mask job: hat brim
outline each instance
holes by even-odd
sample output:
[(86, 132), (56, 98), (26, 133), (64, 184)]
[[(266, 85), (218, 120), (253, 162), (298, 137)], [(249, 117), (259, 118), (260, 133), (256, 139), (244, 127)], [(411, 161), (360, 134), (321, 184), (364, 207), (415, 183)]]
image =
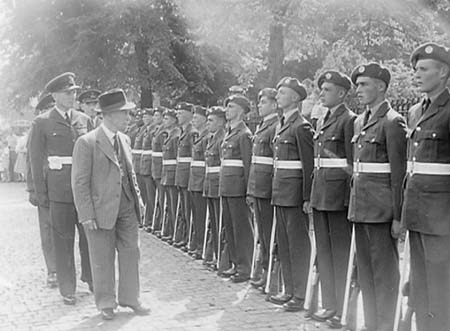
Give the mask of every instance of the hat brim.
[(136, 106), (133, 102), (126, 102), (125, 104), (118, 106), (120, 105), (113, 105), (100, 109), (99, 113), (107, 113), (114, 112), (131, 110), (137, 107)]
[(51, 92), (53, 93), (64, 92), (75, 90), (80, 90), (82, 86), (74, 85), (57, 91)]

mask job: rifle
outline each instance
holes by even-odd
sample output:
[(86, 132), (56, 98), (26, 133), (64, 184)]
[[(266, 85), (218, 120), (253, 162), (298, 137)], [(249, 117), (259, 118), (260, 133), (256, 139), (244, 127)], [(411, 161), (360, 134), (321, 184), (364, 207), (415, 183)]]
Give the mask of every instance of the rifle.
[(205, 260), (206, 258), (206, 252), (208, 235), (209, 217), (209, 207), (207, 203), (206, 208), (205, 227), (204, 238), (203, 242), (202, 259)]
[(217, 263), (217, 268), (219, 271), (220, 266), (221, 250), (221, 236), (223, 220), (223, 199), (224, 198), (220, 197), (219, 214), (219, 222), (218, 237), (218, 241), (217, 246), (218, 244)]
[(306, 290), (305, 297), (304, 309), (307, 311), (313, 309), (312, 304), (314, 293), (315, 288), (318, 283), (319, 274), (318, 274), (315, 262), (316, 262), (317, 254), (316, 242), (315, 238), (312, 214), (308, 214), (310, 227), (309, 228), (309, 237), (311, 245), (310, 263), (309, 268), (307, 284)]
[(156, 216), (158, 205), (159, 194), (159, 190), (157, 187), (156, 191), (154, 203), (154, 208), (152, 218), (152, 222), (151, 227), (153, 230), (153, 231), (157, 230), (155, 229), (156, 221)]
[(270, 292), (270, 287), (272, 270), (273, 266), (274, 252), (275, 239), (276, 231), (276, 225), (277, 221), (276, 216), (276, 207), (273, 207), (273, 222), (272, 226), (270, 242), (269, 249), (269, 264), (267, 272), (267, 278), (266, 282), (265, 291), (268, 295)]
[(347, 318), (349, 306), (350, 296), (350, 289), (352, 278), (353, 268), (356, 251), (355, 227), (355, 226), (353, 223), (352, 230), (351, 240), (347, 272), (346, 282), (344, 296), (343, 310), (341, 319), (341, 323), (344, 327), (348, 323)]
[(410, 258), (409, 255), (409, 231), (407, 231), (405, 237), (404, 248), (403, 259), (401, 263), (400, 269), (400, 273), (399, 288), (394, 320), (394, 326), (393, 331), (399, 331), (400, 320), (402, 313), (402, 303), (403, 295), (401, 290), (403, 286), (408, 280), (408, 266)]
[(258, 247), (259, 234), (258, 229), (258, 225), (256, 220), (256, 216), (254, 210), (252, 210), (253, 229), (254, 235), (253, 255), (252, 260), (250, 278), (254, 279), (256, 271), (257, 257), (259, 252)]
[[(172, 239), (174, 243), (176, 242), (176, 238), (178, 225), (178, 220), (180, 207), (181, 201), (181, 193), (179, 190), (178, 195), (177, 204), (175, 216), (175, 220), (174, 224), (173, 235)], [(184, 218), (184, 215), (183, 216)]]

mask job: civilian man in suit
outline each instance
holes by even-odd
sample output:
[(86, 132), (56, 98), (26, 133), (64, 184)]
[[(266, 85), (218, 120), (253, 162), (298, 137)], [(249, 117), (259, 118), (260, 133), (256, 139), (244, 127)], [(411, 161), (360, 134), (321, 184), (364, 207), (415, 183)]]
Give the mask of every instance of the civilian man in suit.
[(252, 226), (250, 220), (250, 211), (246, 203), (247, 187), (251, 161), (252, 136), (251, 132), (243, 121), (244, 115), (250, 111), (250, 103), (246, 97), (238, 95), (234, 95), (227, 98), (225, 102), (225, 115), (228, 122), (228, 130), (221, 145), (221, 162), (219, 186), (220, 197), (222, 198), (223, 223), (225, 227), (226, 239), (229, 247), (230, 259), (233, 264), (232, 268), (223, 272), (222, 275), (226, 277), (230, 277), (234, 283), (245, 282), (250, 278), (251, 265), (253, 250), (253, 239)]
[(63, 73), (50, 81), (45, 88), (45, 92), (51, 93), (56, 105), (49, 111), (36, 117), (32, 126), (29, 148), (31, 167), (35, 190), (39, 206), (49, 207), (55, 248), (56, 268), (59, 288), (65, 304), (70, 305), (75, 304), (76, 274), (73, 249), (75, 233), (75, 227), (78, 227), (82, 271), (81, 280), (88, 283), (92, 291), (92, 279), (89, 260), (88, 248), (83, 228), (78, 221), (76, 210), (74, 205), (70, 179), (72, 167), (72, 153), (76, 139), (90, 130), (90, 118), (86, 115), (73, 109), (76, 96), (76, 90), (80, 88), (75, 83), (73, 73)]
[(283, 113), (277, 126), (273, 141), (274, 161), (274, 172), (272, 186), (272, 203), (276, 208), (278, 253), (280, 260), (285, 289), (285, 293), (269, 297), (270, 301), (276, 304), (282, 304), (285, 311), (295, 312), (303, 310), (306, 288), (310, 254), (310, 242), (308, 233), (309, 221), (307, 214), (311, 212), (310, 204), (311, 178), (313, 167), (313, 131), (310, 123), (303, 118), (300, 112), (301, 103), (307, 96), (306, 89), (296, 78), (286, 77), (277, 84), (277, 102)]
[(313, 209), (314, 228), (317, 250), (317, 258), (322, 294), (322, 310), (313, 314), (312, 319), (322, 322), (329, 320), (334, 327), (341, 327), (340, 322), (344, 298), (344, 292), (351, 237), (351, 228), (347, 219), (350, 188), (350, 181), (353, 170), (353, 147), (351, 141), (354, 130), (353, 126), (356, 115), (348, 109), (344, 102), (346, 95), (352, 84), (349, 77), (339, 72), (330, 70), (321, 74), (318, 80), (322, 105), (327, 108), (327, 112), (317, 121), (317, 128), (314, 138), (315, 166), (314, 170), (311, 197), (311, 205)]
[(198, 133), (194, 137), (192, 144), (192, 161), (190, 165), (190, 170), (188, 188), (191, 195), (192, 205), (192, 224), (193, 232), (191, 235), (191, 240), (189, 250), (190, 255), (195, 259), (199, 261), (202, 257), (203, 246), (205, 231), (206, 203), (206, 199), (203, 195), (203, 190), (205, 175), (205, 151), (207, 144), (207, 140), (209, 136), (209, 132), (206, 123), (206, 108), (199, 106), (194, 106), (194, 113), (192, 121), (193, 126)]
[(411, 260), (410, 295), (416, 315), (417, 331), (442, 331), (450, 329), (450, 224), (449, 220), (450, 210), (450, 92), (446, 86), (450, 75), (450, 52), (448, 48), (432, 43), (427, 43), (416, 48), (410, 57), (419, 91), (426, 94), (424, 100), (411, 108), (409, 140), (408, 167), (402, 217), (402, 222), (409, 231)]
[(273, 164), (273, 157), (272, 142), (275, 132), (275, 128), (278, 122), (278, 107), (276, 99), (277, 89), (269, 88), (264, 88), (258, 94), (258, 111), (263, 120), (257, 127), (253, 137), (252, 162), (250, 169), (247, 191), (247, 202), (253, 210), (255, 214), (255, 218), (258, 225), (258, 233), (262, 263), (262, 274), (259, 278), (251, 281), (251, 285), (256, 288), (265, 286), (269, 262), (269, 250), (271, 233), (273, 218), (273, 207), (271, 203)]
[(354, 169), (349, 208), (349, 220), (354, 223), (358, 269), (358, 278), (363, 297), (366, 331), (392, 331), (399, 278), (397, 238), (400, 232), (400, 220), (402, 185), (406, 169), (406, 126), (404, 118), (391, 107), (385, 96), (390, 80), (390, 71), (376, 63), (370, 63), (354, 68), (351, 78), (356, 87), (356, 92), (361, 104), (367, 107), (366, 111), (358, 116), (354, 124)]
[(115, 269), (115, 261), (116, 249), (118, 254), (119, 271), (118, 304), (124, 307), (130, 307), (137, 315), (146, 315), (151, 311), (139, 302), (139, 264), (138, 227), (142, 202), (140, 198), (135, 174), (132, 167), (130, 140), (123, 132), (129, 119), (129, 111), (135, 107), (133, 103), (127, 102), (125, 94), (122, 89), (114, 89), (99, 95), (99, 103), (104, 119), (103, 125), (78, 140), (75, 145), (74, 152), (74, 161), (72, 175), (72, 184), (75, 204), (79, 215), (80, 221), (86, 229), (93, 269), (94, 290), (96, 305), (101, 312), (103, 319), (113, 319), (116, 306)]

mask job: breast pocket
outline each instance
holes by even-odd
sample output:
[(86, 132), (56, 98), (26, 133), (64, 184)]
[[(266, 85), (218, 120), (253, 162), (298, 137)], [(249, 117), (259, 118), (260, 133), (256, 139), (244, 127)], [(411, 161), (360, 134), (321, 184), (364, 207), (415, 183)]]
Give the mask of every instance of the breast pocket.
[(335, 132), (330, 132), (323, 136), (323, 149), (327, 152), (331, 154), (330, 157), (336, 157), (344, 154), (344, 141), (343, 132), (341, 131), (333, 131)]
[(278, 143), (276, 147), (278, 149), (277, 154), (279, 158), (280, 159), (284, 160), (295, 159), (298, 157), (296, 152), (295, 152), (295, 156), (293, 154), (295, 150), (296, 151), (296, 143), (294, 137), (289, 136), (284, 138), (279, 138)]
[(364, 145), (364, 155), (370, 159), (370, 160), (374, 160), (383, 161), (387, 160), (386, 150), (384, 141), (383, 137), (379, 134), (366, 134), (363, 139)]
[(447, 141), (449, 137), (447, 133), (439, 130), (421, 130), (420, 132), (416, 131), (414, 135), (415, 139), (419, 145), (421, 150), (420, 154), (432, 159), (437, 158), (439, 151), (439, 145), (443, 143), (443, 141)]

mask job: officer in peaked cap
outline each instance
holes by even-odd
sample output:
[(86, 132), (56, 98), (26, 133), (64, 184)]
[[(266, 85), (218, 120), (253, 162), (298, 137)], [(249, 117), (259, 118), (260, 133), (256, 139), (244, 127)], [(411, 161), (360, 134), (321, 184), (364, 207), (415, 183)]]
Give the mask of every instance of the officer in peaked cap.
[(310, 255), (309, 224), (311, 181), (313, 166), (313, 131), (309, 122), (303, 118), (300, 112), (301, 103), (307, 96), (306, 89), (297, 79), (290, 77), (285, 77), (277, 84), (277, 102), (283, 113), (277, 125), (273, 141), (274, 171), (272, 183), (272, 203), (275, 207), (276, 217), (276, 229), (278, 248), (285, 288), (285, 292), (270, 297), (270, 301), (276, 304), (282, 304), (285, 311), (299, 311), (303, 309), (307, 282)]
[(94, 89), (90, 89), (83, 92), (79, 95), (77, 99), (80, 107), (82, 111), (92, 119), (93, 125), (95, 127), (99, 126), (101, 122), (101, 115), (98, 108), (97, 109), (98, 103), (98, 98), (101, 93), (99, 90)]
[(317, 257), (322, 293), (322, 304), (323, 310), (313, 314), (312, 318), (321, 322), (329, 321), (333, 327), (341, 327), (340, 322), (344, 299), (344, 293), (349, 252), (351, 237), (351, 228), (347, 220), (350, 185), (353, 165), (353, 147), (351, 141), (353, 134), (356, 115), (343, 103), (348, 91), (351, 87), (351, 81), (348, 76), (336, 71), (328, 70), (321, 74), (317, 84), (320, 90), (320, 99), (323, 105), (327, 108), (327, 112), (318, 120), (316, 132), (314, 136), (314, 149), (315, 163), (311, 195), (311, 205), (313, 209), (314, 230), (316, 239)]
[(49, 207), (55, 248), (56, 264), (56, 269), (59, 288), (65, 304), (71, 305), (75, 304), (76, 274), (73, 251), (75, 232), (75, 227), (78, 228), (80, 240), (80, 250), (82, 271), (81, 276), (82, 281), (87, 282), (92, 291), (92, 280), (87, 243), (83, 227), (79, 223), (73, 200), (71, 185), (72, 155), (75, 142), (79, 136), (83, 135), (91, 129), (89, 116), (74, 110), (74, 106), (76, 98), (76, 91), (80, 88), (75, 84), (74, 73), (66, 72), (52, 79), (45, 87), (45, 93), (50, 93), (55, 101), (55, 105), (51, 110), (36, 117), (32, 125), (29, 148), (31, 167), (35, 190), (39, 206)]
[(387, 69), (376, 63), (371, 63), (357, 66), (350, 77), (356, 86), (356, 92), (361, 104), (367, 107), (366, 111), (359, 115), (355, 121), (352, 141), (354, 145), (354, 164), (349, 211), (349, 219), (353, 224), (356, 242), (356, 253), (358, 264), (358, 276), (363, 296), (365, 320), (366, 326), (369, 330), (392, 330), (399, 277), (397, 239), (400, 233), (400, 213), (402, 186), (406, 168), (406, 127), (404, 118), (393, 109), (385, 97), (391, 75)]
[(277, 90), (273, 88), (264, 88), (258, 94), (258, 107), (259, 115), (264, 119), (257, 127), (253, 137), (252, 157), (247, 190), (247, 201), (254, 213), (257, 224), (258, 234), (262, 264), (262, 275), (251, 281), (251, 285), (256, 288), (264, 288), (268, 271), (269, 259), (269, 248), (273, 217), (273, 208), (270, 203), (272, 188), (273, 160), (272, 140), (275, 134), (275, 129), (278, 122), (278, 107), (276, 99)]
[(450, 50), (446, 47), (433, 43), (426, 43), (415, 49), (411, 56), (411, 64), (415, 71), (414, 77), (419, 91), (427, 95), (409, 111), (409, 135), (408, 165), (402, 215), (402, 222), (409, 231), (411, 259), (411, 296), (416, 316), (417, 330), (450, 330), (450, 226), (447, 218), (450, 213), (450, 185), (450, 90), (446, 87), (450, 73)]
[(44, 94), (39, 100), (35, 108), (37, 114), (44, 112), (52, 108), (53, 107), (55, 102), (51, 94)]

